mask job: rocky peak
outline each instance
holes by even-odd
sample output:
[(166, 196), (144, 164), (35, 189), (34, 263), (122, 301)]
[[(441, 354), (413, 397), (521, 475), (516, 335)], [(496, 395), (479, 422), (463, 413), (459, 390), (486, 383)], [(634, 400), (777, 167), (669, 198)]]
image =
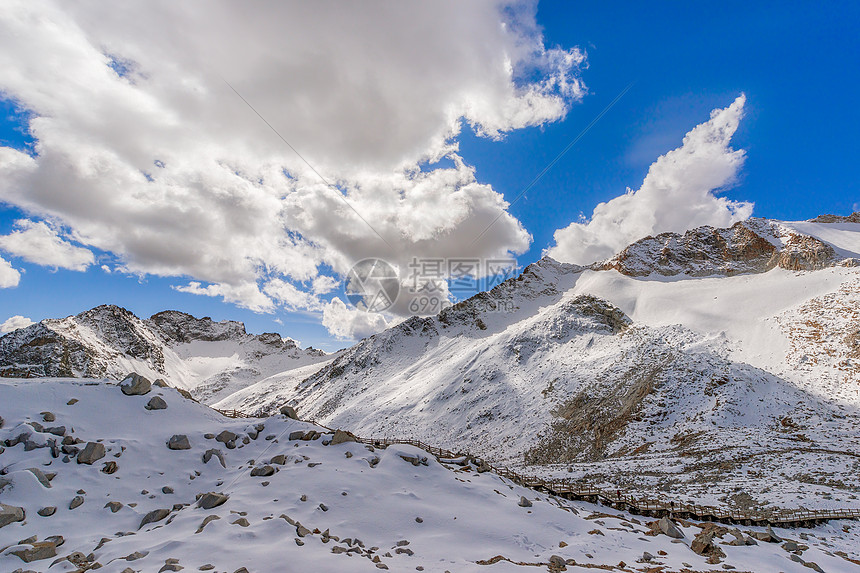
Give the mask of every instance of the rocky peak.
[(810, 219), (809, 222), (816, 223), (860, 223), (860, 210), (847, 216), (844, 216), (828, 214), (822, 214), (813, 219)]
[(596, 270), (616, 270), (628, 276), (647, 276), (653, 273), (665, 276), (683, 274), (694, 276), (728, 275), (765, 272), (777, 267), (793, 270), (814, 270), (833, 265), (838, 259), (833, 247), (814, 237), (801, 234), (774, 221), (762, 219), (752, 219), (737, 223), (730, 228), (698, 227), (683, 234), (665, 233), (644, 238), (634, 243), (609, 260), (591, 266)]
[(235, 321), (226, 320), (218, 322), (213, 321), (210, 317), (197, 318), (187, 313), (173, 310), (167, 310), (155, 314), (146, 321), (164, 336), (168, 341), (186, 343), (194, 340), (209, 341), (218, 341), (243, 337), (247, 334), (243, 323)]

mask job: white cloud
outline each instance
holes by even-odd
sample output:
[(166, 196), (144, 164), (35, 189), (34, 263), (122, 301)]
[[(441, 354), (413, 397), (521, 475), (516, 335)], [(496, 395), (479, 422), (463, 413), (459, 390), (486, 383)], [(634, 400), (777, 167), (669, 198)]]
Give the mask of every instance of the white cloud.
[[(77, 242), (117, 255), (127, 272), (192, 278), (182, 291), (214, 296), (261, 311), (299, 300), (270, 281), (277, 279), (317, 295), (332, 285), (317, 280), (322, 265), (341, 275), (357, 260), (375, 255), (400, 264), (415, 255), (492, 257), (526, 250), (532, 238), (515, 218), (506, 212), (480, 242), (472, 241), (507, 205), (497, 191), (478, 182), (472, 169), (458, 159), (456, 138), (463, 123), (486, 137), (499, 138), (511, 130), (561, 119), (585, 91), (579, 75), (586, 57), (579, 49), (546, 48), (535, 20), (535, 3), (490, 0), (401, 3), (268, 2), (251, 9), (227, 0), (129, 1), (106, 10), (98, 1), (9, 0), (0, 15), (0, 89), (35, 115), (29, 126), (36, 141), (36, 157), (0, 147), (0, 200), (68, 226)], [(327, 180), (335, 182), (372, 230), (285, 145), (221, 80), (225, 77)], [(453, 168), (419, 170), (418, 164), (447, 155), (456, 161)], [(112, 69), (117, 61), (125, 62), (120, 76)]]
[(12, 267), (10, 263), (1, 257), (0, 258), (0, 288), (10, 288), (15, 287), (19, 284), (20, 278), (20, 272)]
[(335, 297), (324, 307), (322, 323), (330, 333), (339, 338), (355, 340), (371, 335), (393, 325), (392, 319), (380, 313), (364, 312), (345, 304), (339, 297)]
[(204, 286), (199, 281), (191, 281), (187, 285), (173, 286), (175, 290), (190, 294), (215, 297), (222, 297), (225, 301), (238, 304), (255, 311), (264, 312), (272, 310), (274, 306), (270, 298), (261, 293), (256, 283), (250, 282), (237, 285), (221, 284), (212, 284)]
[(742, 93), (729, 107), (712, 111), (710, 120), (697, 126), (684, 137), (682, 146), (661, 156), (650, 168), (641, 187), (597, 206), (589, 221), (574, 223), (554, 233), (556, 245), (547, 250), (546, 254), (560, 261), (581, 264), (588, 264), (609, 258), (631, 243), (650, 235), (662, 232), (681, 232), (702, 225), (726, 227), (752, 216), (753, 203), (732, 201), (715, 193), (734, 183), (745, 158), (744, 150), (732, 150), (730, 142), (742, 117), (745, 97)]
[(94, 254), (87, 249), (75, 246), (59, 236), (57, 231), (44, 222), (37, 222), (27, 219), (23, 219), (15, 222), (17, 230), (7, 235), (0, 236), (0, 249), (34, 264), (78, 271), (85, 271), (89, 265), (94, 264)]
[(31, 319), (20, 315), (16, 315), (9, 318), (0, 325), (0, 334), (5, 334), (19, 329), (27, 327), (35, 323)]

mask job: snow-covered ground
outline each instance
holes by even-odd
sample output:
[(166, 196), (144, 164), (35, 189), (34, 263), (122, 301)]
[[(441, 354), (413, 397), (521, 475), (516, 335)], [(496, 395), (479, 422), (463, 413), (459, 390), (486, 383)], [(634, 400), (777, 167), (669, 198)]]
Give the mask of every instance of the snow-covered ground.
[[(125, 396), (115, 384), (99, 381), (45, 379), (38, 381), (7, 380), (0, 384), (0, 439), (8, 440), (27, 432), (29, 438), (0, 452), (0, 503), (24, 509), (25, 519), (0, 526), (0, 571), (73, 571), (97, 561), (105, 572), (211, 571), (260, 573), (289, 571), (328, 572), (377, 570), (441, 572), (562, 570), (549, 562), (561, 559), (568, 571), (590, 568), (620, 571), (708, 571), (715, 570), (807, 572), (809, 562), (827, 572), (856, 570), (860, 564), (860, 526), (855, 522), (834, 522), (812, 529), (774, 530), (784, 542), (728, 546), (734, 535), (717, 527), (714, 543), (726, 557), (701, 556), (690, 549), (695, 536), (714, 524), (679, 523), (682, 539), (652, 533), (648, 519), (582, 502), (567, 502), (516, 486), (496, 475), (444, 464), (411, 445), (375, 449), (353, 442), (327, 445), (331, 434), (312, 440), (289, 440), (291, 432), (323, 429), (278, 415), (267, 419), (228, 420), (207, 407), (181, 397), (174, 389), (154, 387), (147, 395)], [(69, 439), (103, 444), (106, 456), (89, 465), (51, 455), (48, 440), (61, 441), (60, 425)], [(199, 508), (197, 496), (209, 492), (225, 493), (230, 499), (211, 509)], [(169, 450), (166, 443), (177, 433), (188, 437), (189, 450)], [(237, 434), (234, 449), (209, 437), (226, 430)], [(29, 554), (38, 548), (46, 557), (26, 564), (14, 553)], [(165, 401), (167, 409), (147, 410), (144, 406), (157, 395)], [(226, 468), (213, 456), (204, 464), (204, 452), (220, 448)], [(141, 526), (144, 515), (162, 509), (161, 519)], [(270, 465), (271, 476), (250, 476), (252, 469)], [(38, 511), (55, 506), (53, 515), (42, 517)], [(762, 528), (739, 528), (745, 532), (763, 533)], [(104, 473), (112, 461), (118, 465), (113, 473)], [(69, 503), (78, 497), (83, 502), (72, 510)]]

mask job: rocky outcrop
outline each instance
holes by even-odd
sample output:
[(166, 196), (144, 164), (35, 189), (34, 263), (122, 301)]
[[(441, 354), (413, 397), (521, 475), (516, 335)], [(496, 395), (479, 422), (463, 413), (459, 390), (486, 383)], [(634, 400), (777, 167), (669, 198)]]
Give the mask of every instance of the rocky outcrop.
[(860, 223), (860, 211), (857, 211), (848, 216), (844, 216), (827, 214), (820, 215), (813, 219), (809, 220), (809, 222), (818, 223)]
[(668, 276), (683, 274), (690, 276), (730, 275), (765, 272), (777, 267), (793, 270), (816, 270), (832, 265), (838, 258), (832, 247), (812, 236), (804, 235), (772, 221), (754, 219), (737, 223), (730, 228), (722, 229), (705, 226), (690, 230), (682, 235), (677, 233), (664, 233), (637, 241), (609, 260), (591, 266), (596, 270), (615, 270), (629, 276), (647, 276), (653, 274)]

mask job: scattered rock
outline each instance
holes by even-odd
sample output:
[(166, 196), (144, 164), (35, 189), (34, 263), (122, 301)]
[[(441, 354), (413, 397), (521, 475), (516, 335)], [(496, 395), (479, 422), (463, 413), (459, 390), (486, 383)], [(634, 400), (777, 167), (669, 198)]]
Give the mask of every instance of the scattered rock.
[(71, 500), (69, 507), (70, 511), (78, 507), (84, 503), (84, 499), (82, 496), (78, 495)]
[(105, 448), (103, 444), (98, 442), (88, 442), (82, 451), (77, 455), (77, 463), (90, 465), (97, 461), (105, 456)]
[(160, 521), (164, 519), (170, 514), (170, 510), (161, 508), (151, 511), (145, 515), (142, 519), (138, 528), (139, 529), (150, 523), (154, 523)]
[(101, 471), (106, 474), (111, 474), (115, 473), (118, 469), (118, 464), (114, 461), (109, 461), (104, 463), (104, 465)]
[(36, 478), (43, 487), (48, 488), (52, 487), (49, 480), (45, 474), (40, 469), (36, 468), (27, 468), (27, 471), (31, 472)]
[(165, 388), (170, 387), (169, 386), (164, 379), (158, 378), (153, 383), (154, 386), (162, 388)]
[(203, 519), (201, 524), (198, 528), (195, 533), (198, 534), (202, 532), (206, 526), (211, 522), (215, 520), (219, 520), (221, 518), (217, 515), (210, 515)]
[(147, 551), (136, 551), (125, 557), (125, 561), (133, 561), (141, 559), (147, 556), (150, 553)]
[(270, 463), (272, 464), (281, 465), (285, 465), (287, 460), (286, 455), (282, 454), (279, 454), (271, 458)]
[(23, 508), (0, 503), (0, 528), (15, 522), (23, 521), (25, 516), (25, 512)]
[(524, 496), (521, 496), (519, 501), (518, 504), (520, 507), (532, 507), (533, 503)]
[(120, 502), (116, 501), (113, 501), (106, 503), (104, 507), (110, 509), (112, 513), (115, 513), (119, 511), (123, 506), (124, 505)]
[(123, 393), (124, 394), (129, 396), (144, 395), (150, 392), (152, 384), (148, 379), (136, 373), (132, 373), (120, 382), (120, 387)]
[[(40, 413), (42, 417), (43, 421), (48, 423), (53, 422), (56, 420), (56, 415), (49, 411), (45, 411)], [(0, 427), (2, 427), (2, 424), (0, 424)]]
[(167, 404), (164, 399), (159, 396), (153, 396), (148, 402), (145, 407), (145, 409), (150, 410), (162, 410), (167, 408)]
[(216, 492), (207, 492), (200, 497), (198, 501), (198, 507), (207, 510), (217, 507), (225, 503), (229, 498), (229, 496), (225, 494)]
[(663, 534), (668, 536), (672, 538), (679, 539), (685, 537), (682, 531), (676, 526), (674, 522), (667, 517), (663, 516), (658, 522), (659, 529)]
[(57, 508), (54, 506), (49, 506), (39, 509), (37, 512), (38, 515), (44, 517), (49, 517), (55, 514)]
[(292, 419), (297, 420), (299, 419), (296, 411), (292, 406), (287, 405), (280, 407), (280, 413), (288, 418)]
[(67, 405), (71, 405), (69, 406), (76, 404), (79, 400), (75, 398), (71, 398), (68, 402), (67, 400)]
[(203, 455), (203, 462), (208, 463), (213, 456), (217, 458), (222, 466), (222, 467), (226, 468), (224, 456), (220, 449), (213, 448), (206, 451)]
[(172, 436), (167, 443), (167, 447), (172, 450), (187, 450), (191, 448), (191, 446), (188, 438), (186, 435), (178, 434)]
[(18, 556), (23, 561), (27, 563), (57, 556), (55, 543), (48, 541), (42, 542), (33, 542), (28, 546), (12, 549), (7, 553)]
[(171, 487), (167, 486), (163, 486), (162, 489), (162, 493), (167, 494), (172, 494), (174, 493), (174, 489)]
[(215, 437), (216, 441), (226, 444), (230, 442), (234, 442), (238, 437), (238, 435), (228, 430), (224, 430)]
[(334, 434), (330, 442), (330, 445), (335, 445), (348, 442), (357, 442), (356, 437), (352, 433), (338, 429), (337, 429)]
[(275, 469), (269, 465), (263, 465), (265, 466), (256, 467), (252, 469), (250, 475), (253, 477), (267, 477), (272, 475), (275, 473)]
[(302, 525), (303, 524), (298, 523), (296, 526), (296, 532), (299, 537), (304, 537), (311, 534), (311, 531), (307, 528)]
[(751, 536), (759, 541), (763, 541), (771, 543), (778, 543), (782, 541), (772, 530), (771, 526), (767, 526), (766, 531), (764, 532), (751, 532)]
[(247, 527), (250, 525), (247, 519), (243, 517), (242, 517), (231, 523), (243, 527)]

